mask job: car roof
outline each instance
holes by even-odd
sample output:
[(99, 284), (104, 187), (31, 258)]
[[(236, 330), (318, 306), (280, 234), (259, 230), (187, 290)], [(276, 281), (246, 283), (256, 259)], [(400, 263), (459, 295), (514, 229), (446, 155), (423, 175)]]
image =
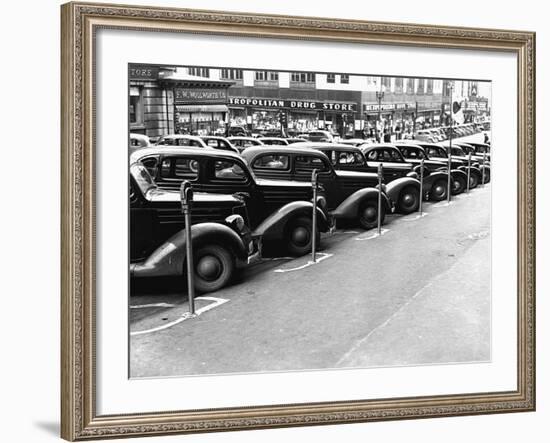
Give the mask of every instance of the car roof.
[(208, 148), (185, 147), (169, 146), (156, 146), (152, 147), (148, 147), (137, 150), (130, 155), (130, 164), (140, 161), (144, 157), (152, 155), (174, 155), (178, 154), (188, 156), (193, 156), (212, 157), (226, 159), (239, 159), (242, 163), (242, 158), (236, 153), (230, 151)]
[(292, 146), (321, 150), (348, 151), (356, 151), (361, 152), (361, 150), (355, 146), (348, 144), (335, 143), (325, 142), (313, 142), (305, 141), (297, 143)]
[(376, 148), (392, 148), (396, 149), (398, 148), (394, 145), (396, 144), (386, 143), (376, 143), (374, 144), (366, 143), (363, 145), (361, 145), (361, 150), (366, 152), (372, 150)]
[(318, 156), (327, 158), (325, 154), (317, 150), (307, 147), (296, 147), (294, 143), (293, 145), (283, 146), (266, 145), (264, 146), (255, 146), (247, 148), (240, 154), (247, 159), (254, 158), (259, 155), (263, 153), (270, 154), (278, 154), (282, 155), (287, 154), (300, 154), (309, 155), (313, 154)]

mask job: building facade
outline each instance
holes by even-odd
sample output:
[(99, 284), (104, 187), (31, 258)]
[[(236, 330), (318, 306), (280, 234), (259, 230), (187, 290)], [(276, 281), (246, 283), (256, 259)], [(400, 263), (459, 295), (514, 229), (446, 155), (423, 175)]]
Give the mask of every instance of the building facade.
[[(419, 129), (448, 124), (450, 120), (450, 90), (447, 80), (420, 78), (367, 76), (341, 73), (324, 73), (250, 70), (230, 68), (133, 66), (130, 70), (130, 131), (146, 134), (153, 138), (168, 133), (191, 133), (201, 135), (213, 134), (226, 135), (230, 128), (241, 128), (245, 131), (276, 135), (296, 135), (318, 129), (328, 130), (342, 137), (368, 137), (401, 138), (405, 132), (411, 134)], [(489, 99), (481, 94), (479, 82), (454, 81), (453, 100), (462, 103), (466, 117), (472, 120), (482, 112), (490, 113)]]

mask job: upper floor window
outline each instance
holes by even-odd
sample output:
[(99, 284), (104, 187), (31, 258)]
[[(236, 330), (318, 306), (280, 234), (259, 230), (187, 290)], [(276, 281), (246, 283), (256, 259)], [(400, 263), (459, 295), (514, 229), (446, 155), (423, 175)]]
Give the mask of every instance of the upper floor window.
[(426, 93), (429, 94), (433, 94), (434, 79), (428, 79), (426, 85)]
[(347, 74), (341, 74), (340, 78), (340, 82), (343, 84), (349, 84), (349, 75)]
[(190, 67), (188, 70), (189, 75), (194, 76), (205, 77), (209, 77), (210, 74), (209, 69), (210, 68)]
[(425, 90), (425, 79), (421, 78), (419, 80), (418, 78), (417, 93), (418, 94), (424, 94)]
[(243, 78), (243, 71), (240, 69), (222, 69), (221, 72), (221, 79), (238, 80), (242, 80)]
[(389, 77), (382, 77), (382, 86), (386, 88), (387, 88), (388, 92), (391, 86), (391, 78)]
[(327, 83), (335, 83), (335, 74), (327, 74)]
[(278, 81), (278, 72), (266, 71), (256, 71), (255, 74), (255, 80), (258, 81)]
[(311, 83), (315, 82), (315, 74), (313, 73), (291, 73), (291, 81), (293, 82), (306, 83)]
[(403, 91), (403, 78), (399, 77), (397, 78), (395, 78), (395, 92), (398, 93), (402, 93)]
[(409, 94), (413, 94), (414, 92), (414, 79), (412, 78), (408, 78), (407, 81), (406, 85), (407, 85), (406, 89), (406, 93)]

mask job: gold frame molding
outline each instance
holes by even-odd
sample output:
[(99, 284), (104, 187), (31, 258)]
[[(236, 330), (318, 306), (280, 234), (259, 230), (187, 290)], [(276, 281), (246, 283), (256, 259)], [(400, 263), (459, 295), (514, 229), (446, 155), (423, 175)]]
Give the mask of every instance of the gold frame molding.
[[(535, 410), (535, 34), (531, 32), (466, 28), (257, 14), (73, 2), (61, 6), (61, 77), (62, 81), (61, 118), (62, 161), (61, 166), (61, 287), (61, 436), (69, 441), (114, 437), (188, 433), (403, 419), (526, 411)], [(504, 392), (305, 404), (98, 416), (95, 407), (95, 316), (94, 312), (95, 294), (94, 97), (94, 32), (100, 28), (221, 34), (227, 35), (404, 45), (513, 52), (518, 58), (518, 317), (518, 372), (517, 391)]]

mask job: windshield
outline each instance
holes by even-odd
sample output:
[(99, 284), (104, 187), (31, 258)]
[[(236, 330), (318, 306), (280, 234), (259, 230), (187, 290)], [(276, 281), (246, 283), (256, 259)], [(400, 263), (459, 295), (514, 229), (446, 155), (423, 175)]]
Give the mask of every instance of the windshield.
[(135, 163), (130, 166), (130, 173), (134, 178), (141, 192), (145, 196), (151, 189), (155, 189), (157, 187), (155, 183), (147, 170), (143, 164)]

